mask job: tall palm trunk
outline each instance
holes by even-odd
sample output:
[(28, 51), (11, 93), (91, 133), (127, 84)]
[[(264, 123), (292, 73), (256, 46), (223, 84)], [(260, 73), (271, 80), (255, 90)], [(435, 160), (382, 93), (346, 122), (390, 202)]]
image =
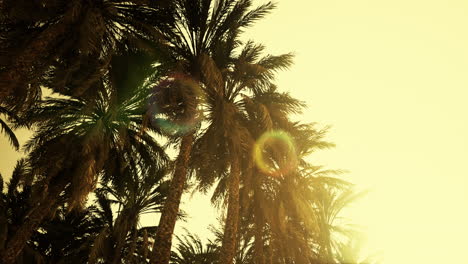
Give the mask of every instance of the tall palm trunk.
[(155, 239), (151, 261), (151, 263), (158, 264), (169, 264), (172, 241), (172, 237), (177, 219), (182, 195), (187, 178), (187, 173), (189, 160), (192, 149), (194, 138), (193, 133), (183, 136), (178, 156), (176, 160), (176, 165), (172, 181), (171, 182), (168, 196), (165, 201)]
[(136, 246), (136, 233), (137, 229), (136, 229), (138, 221), (138, 212), (132, 210), (124, 209), (120, 213), (115, 221), (114, 228), (114, 237), (116, 245), (115, 248), (111, 263), (114, 264), (122, 263), (122, 255), (124, 247), (126, 243), (127, 236), (131, 231), (132, 233), (131, 247), (127, 256), (127, 259), (132, 256), (135, 250)]
[[(254, 228), (255, 228), (254, 235), (254, 264), (266, 264), (266, 258), (264, 248), (264, 239), (263, 237), (265, 224), (264, 221), (264, 215), (261, 208), (255, 208), (255, 210), (258, 210), (258, 214), (254, 215), (254, 219), (255, 223)], [(262, 188), (261, 190), (262, 182), (262, 177), (260, 177), (260, 172), (256, 170), (256, 174), (258, 174), (258, 177), (255, 177), (254, 186), (254, 194), (253, 199), (258, 202), (262, 200)], [(253, 204), (256, 205), (256, 203)]]
[(270, 240), (268, 248), (268, 264), (273, 264), (273, 250), (272, 241), (270, 237)]
[(113, 264), (117, 264), (122, 261), (121, 260), (122, 256), (122, 251), (125, 245), (127, 235), (130, 228), (128, 222), (124, 218), (126, 217), (124, 213), (121, 213), (116, 220), (116, 225), (115, 223), (114, 228), (116, 244), (114, 251), (114, 253), (111, 259), (112, 259), (111, 263)]
[(239, 196), (240, 174), (240, 164), (239, 157), (234, 157), (232, 160), (230, 176), (229, 194), (228, 201), (228, 210), (225, 222), (225, 227), (221, 251), (220, 254), (220, 263), (225, 264), (232, 264), (236, 253), (237, 238), (239, 218)]
[(68, 181), (62, 180), (51, 186), (50, 192), (48, 194), (41, 202), (26, 218), (16, 231), (12, 238), (7, 241), (7, 246), (5, 250), (1, 255), (0, 258), (3, 264), (10, 264), (14, 263), (16, 259), (21, 252), (28, 241), (46, 217), (49, 217), (57, 208), (59, 204), (58, 201), (60, 194), (65, 188)]
[(129, 263), (137, 264), (135, 259), (134, 254), (137, 249), (137, 242), (138, 236), (137, 231), (138, 233), (137, 227), (138, 226), (134, 225), (131, 231), (132, 235), (130, 248), (125, 258), (128, 262)]
[(256, 264), (266, 264), (265, 259), (264, 251), (263, 230), (264, 225), (263, 220), (261, 213), (256, 217), (255, 226), (255, 230), (254, 247), (255, 257), (254, 255), (255, 263)]
[(279, 260), (275, 253), (275, 248), (277, 248), (277, 246), (275, 242), (275, 238), (273, 236), (271, 229), (269, 231), (268, 246), (267, 250), (268, 254), (268, 264), (273, 264), (274, 262), (274, 260)]

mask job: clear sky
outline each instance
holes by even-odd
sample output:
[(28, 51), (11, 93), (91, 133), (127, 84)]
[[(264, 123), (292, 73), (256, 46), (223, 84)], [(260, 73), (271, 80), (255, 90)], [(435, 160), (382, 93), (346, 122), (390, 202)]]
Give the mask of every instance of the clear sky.
[[(246, 33), (247, 37), (267, 46), (269, 52), (276, 54), (293, 51), (296, 55), (295, 64), (289, 71), (278, 74), (279, 87), (306, 101), (309, 107), (304, 114), (304, 120), (332, 126), (328, 139), (338, 145), (335, 149), (318, 152), (312, 159), (331, 168), (344, 169), (351, 171), (343, 177), (361, 188), (369, 188), (373, 191), (348, 211), (352, 222), (365, 226), (369, 239), (368, 252), (383, 251), (384, 263), (397, 264), (468, 263), (468, 256), (465, 252), (468, 233), (468, 48), (468, 0), (353, 0), (282, 0), (275, 11)], [(216, 215), (205, 198), (197, 194), (190, 200), (186, 194), (183, 209), (191, 215), (188, 223), (178, 223), (178, 230), (185, 226), (205, 236), (207, 226)], [(4, 137), (0, 137), (0, 173), (8, 174), (15, 157), (10, 148), (6, 146)]]

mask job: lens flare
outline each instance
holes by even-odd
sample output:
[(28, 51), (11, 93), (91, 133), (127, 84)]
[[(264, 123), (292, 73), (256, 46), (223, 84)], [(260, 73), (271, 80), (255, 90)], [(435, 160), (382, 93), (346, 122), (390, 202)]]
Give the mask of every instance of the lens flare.
[(296, 152), (293, 140), (287, 132), (280, 130), (275, 130), (273, 131), (265, 132), (255, 143), (253, 151), (253, 158), (256, 165), (259, 170), (271, 176), (278, 176), (287, 174), (297, 166), (297, 161)]
[(149, 100), (148, 105), (149, 120), (154, 127), (160, 128), (162, 132), (171, 135), (183, 135), (192, 131), (198, 127), (203, 119), (201, 111), (197, 110), (204, 100), (204, 94), (198, 83), (192, 77), (179, 73), (171, 75), (167, 78), (159, 83), (153, 90), (152, 95)]
[(164, 133), (172, 135), (178, 134), (183, 135), (188, 133), (193, 130), (200, 124), (201, 120), (197, 117), (198, 118), (193, 118), (192, 120), (181, 123), (180, 123), (176, 121), (171, 121), (167, 119), (163, 118), (156, 118), (152, 119), (152, 122), (153, 126), (156, 126), (160, 128)]

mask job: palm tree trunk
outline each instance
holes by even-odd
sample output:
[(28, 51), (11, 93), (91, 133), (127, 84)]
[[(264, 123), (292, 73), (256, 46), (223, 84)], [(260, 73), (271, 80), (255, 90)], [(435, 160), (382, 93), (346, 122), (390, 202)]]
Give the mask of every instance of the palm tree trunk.
[[(116, 224), (114, 228), (116, 243), (115, 249), (113, 254), (111, 263), (113, 264), (117, 264), (122, 261), (121, 259), (122, 251), (124, 247), (126, 241), (126, 237), (128, 232), (127, 222), (126, 224), (124, 219), (123, 221), (121, 217), (120, 219), (116, 220)], [(122, 215), (119, 216), (123, 217)]]
[(148, 256), (148, 249), (150, 246), (148, 238), (148, 234), (146, 230), (143, 231), (143, 236), (142, 253), (143, 259), (145, 259), (146, 260)]
[[(132, 248), (136, 241), (136, 227), (137, 219), (136, 212), (128, 209), (123, 209), (120, 213), (115, 222), (114, 229), (114, 235), (116, 242), (116, 244), (114, 252), (111, 263), (114, 264), (122, 263), (122, 252), (126, 243), (127, 236), (130, 231), (134, 231), (132, 234)], [(134, 249), (130, 249), (129, 256), (133, 255)]]
[(272, 239), (270, 238), (268, 249), (268, 264), (273, 264), (273, 252)]
[[(255, 221), (254, 247), (254, 264), (266, 264), (266, 258), (264, 250), (264, 244), (263, 233), (265, 224), (264, 221), (264, 215), (261, 209), (261, 204), (255, 209), (258, 211), (254, 217)], [(262, 184), (261, 178), (262, 180), (261, 174), (257, 171), (259, 177), (255, 177), (254, 186), (254, 198), (257, 203), (256, 204), (263, 200), (261, 198), (262, 192), (261, 188)]]
[(270, 232), (268, 246), (268, 264), (273, 264), (273, 253), (274, 255), (273, 250), (274, 250), (273, 247), (273, 236), (271, 230), (268, 232)]
[(254, 247), (255, 257), (254, 255), (255, 263), (256, 264), (266, 264), (265, 261), (264, 249), (263, 232), (263, 224), (264, 226), (263, 219), (261, 212), (258, 217), (257, 215), (255, 226), (255, 232)]
[(53, 185), (49, 193), (43, 200), (26, 218), (16, 231), (12, 238), (7, 241), (7, 246), (5, 250), (0, 257), (4, 264), (13, 264), (23, 249), (26, 243), (44, 220), (45, 218), (50, 216), (57, 208), (59, 203), (58, 202), (59, 195), (63, 191), (67, 184), (66, 180), (62, 180)]
[(176, 160), (176, 165), (172, 181), (171, 182), (168, 196), (166, 199), (157, 231), (153, 248), (153, 252), (151, 260), (151, 263), (158, 264), (169, 264), (172, 242), (172, 237), (177, 219), (182, 195), (187, 178), (188, 165), (194, 139), (193, 133), (183, 136), (178, 156)]
[(240, 173), (240, 166), (238, 157), (234, 157), (232, 161), (231, 168), (230, 176), (231, 176), (229, 189), (228, 206), (228, 210), (225, 223), (225, 227), (221, 251), (220, 254), (220, 263), (225, 264), (232, 264), (236, 253), (237, 237), (239, 217), (239, 195)]
[(132, 235), (130, 248), (125, 258), (128, 262), (128, 263), (132, 263), (137, 264), (134, 254), (137, 248), (137, 238), (138, 240), (137, 231), (138, 231), (136, 226), (134, 225), (132, 229)]

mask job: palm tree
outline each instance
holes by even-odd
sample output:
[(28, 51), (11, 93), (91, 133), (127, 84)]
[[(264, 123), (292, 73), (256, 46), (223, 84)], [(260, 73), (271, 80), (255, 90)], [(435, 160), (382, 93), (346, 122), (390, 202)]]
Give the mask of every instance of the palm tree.
[[(220, 263), (232, 263), (236, 250), (239, 213), (239, 187), (241, 180), (242, 168), (250, 166), (250, 147), (254, 142), (253, 138), (245, 123), (247, 108), (254, 104), (248, 96), (263, 91), (272, 85), (271, 81), (275, 71), (286, 68), (290, 65), (292, 56), (288, 54), (277, 56), (271, 56), (259, 57), (264, 49), (263, 45), (256, 45), (252, 42), (247, 42), (238, 55), (232, 56), (233, 50), (223, 56), (216, 56), (217, 61), (204, 57), (204, 74), (214, 76), (206, 79), (211, 81), (207, 82), (205, 89), (207, 95), (205, 106), (207, 121), (207, 126), (202, 132), (196, 144), (196, 156), (200, 158), (194, 162), (195, 169), (201, 177), (200, 182), (202, 189), (212, 184), (217, 177), (221, 179), (216, 193), (226, 192), (228, 196), (228, 202), (224, 237), (220, 257)], [(265, 126), (265, 118), (259, 121)], [(221, 65), (225, 68), (221, 69), (217, 66)]]
[[(174, 12), (175, 22), (161, 28), (162, 44), (167, 52), (168, 63), (176, 71), (186, 75), (199, 85), (206, 82), (210, 76), (203, 72), (202, 63), (205, 57), (214, 56), (215, 52), (221, 56), (226, 44), (231, 47), (228, 52), (237, 45), (239, 36), (242, 30), (268, 13), (275, 5), (268, 3), (249, 11), (252, 4), (250, 0), (224, 0), (220, 1), (204, 0), (176, 0)], [(186, 182), (188, 165), (194, 139), (194, 130), (184, 132), (180, 141), (179, 154), (176, 159), (175, 168), (168, 198), (160, 220), (153, 256), (153, 263), (164, 264), (169, 263), (174, 228), (182, 194)], [(196, 96), (178, 96), (182, 98), (189, 98), (189, 101), (181, 102), (189, 105), (184, 108), (192, 111), (184, 111), (182, 117), (178, 117), (178, 121), (186, 122), (193, 119), (199, 102)]]
[[(90, 260), (93, 263), (99, 259), (103, 259), (109, 263), (120, 263), (123, 259), (131, 263), (136, 261), (139, 263), (146, 262), (146, 257), (142, 259), (137, 259), (142, 248), (138, 246), (139, 239), (142, 240), (142, 233), (138, 226), (141, 215), (148, 213), (160, 213), (162, 206), (167, 195), (168, 187), (168, 182), (163, 180), (166, 173), (165, 168), (160, 167), (156, 164), (148, 164), (144, 163), (136, 166), (132, 165), (125, 168), (122, 176), (119, 181), (116, 181), (100, 188), (96, 191), (97, 201), (99, 205), (98, 213), (106, 224), (105, 228), (102, 229), (101, 234), (96, 237)], [(117, 215), (114, 220), (111, 204), (117, 207)]]
[[(41, 255), (44, 263), (74, 263), (72, 264), (86, 263), (91, 250), (93, 239), (97, 236), (104, 226), (103, 221), (95, 214), (96, 208), (91, 206), (79, 211), (68, 212), (67, 208), (63, 207), (58, 209), (53, 219), (42, 224), (39, 232), (35, 232), (28, 244), (33, 248), (37, 255)], [(25, 260), (19, 263), (27, 263)]]
[(382, 262), (380, 254), (375, 254), (368, 256), (364, 257), (362, 256), (363, 246), (366, 239), (364, 233), (358, 231), (353, 233), (353, 235), (348, 237), (347, 241), (341, 242), (337, 246), (335, 254), (335, 258), (337, 263), (363, 264), (377, 264)]
[[(249, 101), (247, 124), (252, 135), (258, 140), (262, 134), (272, 129), (288, 132), (290, 136), (283, 140), (291, 140), (297, 160), (292, 159), (287, 146), (282, 148), (273, 144), (267, 145), (262, 152), (262, 162), (275, 171), (274, 176), (257, 164), (247, 168), (241, 191), (242, 225), (245, 229), (241, 233), (243, 239), (248, 241), (253, 240), (253, 255), (256, 264), (272, 263), (275, 258), (276, 263), (311, 263), (320, 262), (323, 258), (327, 264), (333, 258), (327, 258), (327, 245), (336, 240), (325, 239), (322, 235), (330, 231), (331, 226), (323, 223), (320, 217), (323, 212), (320, 201), (331, 194), (332, 188), (328, 188), (322, 193), (316, 191), (322, 186), (334, 186), (334, 191), (349, 185), (345, 181), (325, 176), (336, 171), (325, 171), (318, 167), (312, 166), (304, 159), (311, 153), (318, 149), (330, 147), (334, 145), (323, 140), (326, 130), (316, 130), (313, 124), (304, 125), (290, 121), (288, 115), (292, 113), (299, 113), (303, 105), (297, 100), (283, 93), (278, 93), (275, 89), (271, 89), (257, 94)], [(343, 208), (338, 206), (332, 206), (335, 214)], [(291, 161), (295, 163), (298, 167), (287, 166)]]
[(119, 68), (119, 63), (112, 65), (106, 78), (101, 78), (100, 82), (93, 84), (100, 91), (96, 97), (92, 99), (75, 98), (71, 97), (51, 99), (46, 100), (29, 112), (29, 120), (36, 125), (36, 132), (32, 139), (26, 144), (26, 149), (30, 151), (29, 158), (34, 171), (44, 187), (42, 196), (16, 233), (8, 241), (8, 247), (2, 256), (4, 263), (11, 263), (19, 253), (33, 232), (47, 216), (51, 214), (60, 203), (57, 199), (61, 192), (66, 190), (67, 201), (70, 209), (82, 205), (85, 201), (89, 192), (93, 190), (99, 175), (103, 169), (109, 170), (109, 175), (120, 167), (114, 164), (124, 164), (126, 160), (137, 159), (145, 159), (148, 164), (163, 164), (166, 156), (163, 148), (158, 145), (151, 133), (159, 133), (158, 128), (150, 127), (142, 128), (146, 105), (148, 90), (144, 79), (139, 82), (137, 86), (126, 88), (132, 89), (134, 93), (119, 94), (120, 86), (108, 78), (113, 75), (112, 71)]
[(179, 242), (176, 248), (176, 251), (172, 253), (171, 260), (171, 264), (216, 264), (219, 257), (219, 245), (211, 241), (208, 241), (205, 246), (200, 238), (196, 235), (191, 233), (186, 230), (186, 234), (182, 236), (177, 236), (178, 242)]
[[(362, 234), (357, 227), (346, 223), (340, 215), (341, 211), (352, 203), (366, 194), (366, 192), (356, 192), (351, 184), (341, 183), (338, 185), (331, 182), (322, 182), (314, 183), (314, 189), (317, 199), (316, 201), (317, 219), (320, 228), (319, 239), (322, 242), (319, 248), (319, 254), (323, 257), (325, 261), (332, 262), (337, 262), (341, 258), (349, 259), (352, 257), (358, 258), (360, 253), (357, 251), (359, 244), (359, 238), (362, 238)], [(351, 255), (345, 250), (354, 249), (354, 255)]]
[[(260, 186), (252, 186), (246, 183), (241, 191), (244, 195), (242, 225), (247, 227), (243, 232), (243, 238), (248, 241), (253, 240), (254, 246), (253, 255), (256, 263), (355, 263), (353, 262), (339, 262), (345, 258), (350, 259), (348, 242), (355, 241), (356, 235), (355, 227), (337, 221), (340, 211), (347, 205), (362, 194), (353, 192), (349, 183), (339, 179), (325, 176), (335, 171), (325, 171), (318, 167), (310, 167), (280, 177), (262, 176), (261, 172), (254, 177), (260, 177), (262, 181), (255, 181)], [(261, 224), (258, 219), (264, 220)]]
[(139, 217), (146, 213), (158, 213), (162, 207), (164, 199), (167, 194), (168, 185), (164, 178), (165, 170), (157, 164), (146, 164), (145, 168), (137, 164), (137, 168), (133, 167), (133, 161), (130, 166), (122, 168), (123, 175), (119, 175), (120, 180), (113, 183), (109, 182), (96, 191), (97, 206), (92, 205), (81, 211), (68, 212), (68, 208), (61, 207), (52, 219), (41, 226), (41, 232), (36, 232), (28, 243), (33, 246), (33, 252), (42, 257), (46, 263), (120, 263), (124, 261), (128, 263), (146, 263), (146, 258), (143, 254), (144, 250), (148, 250), (148, 245), (143, 243), (145, 235), (150, 230), (154, 230), (154, 227), (138, 228)]
[[(41, 86), (46, 78), (48, 84), (52, 83), (51, 89), (76, 96), (94, 93), (91, 83), (100, 78), (116, 48), (123, 37), (142, 38), (149, 38), (152, 34), (152, 27), (169, 21), (170, 15), (170, 1), (143, 1), (103, 0), (91, 1), (87, 0), (59, 1), (48, 0), (39, 2), (6, 0), (0, 3), (0, 44), (2, 48), (0, 55), (0, 102), (18, 111), (26, 109), (41, 98)], [(66, 86), (70, 83), (80, 83), (79, 89), (67, 91)]]
[[(4, 132), (12, 146), (17, 150), (19, 149), (19, 142), (15, 134), (12, 129), (8, 124), (8, 123), (1, 119), (0, 120), (0, 131)], [(16, 115), (15, 115), (5, 107), (1, 106), (0, 107), (0, 115), (4, 115), (9, 119), (17, 119)]]
[[(264, 231), (268, 229), (267, 221), (271, 212), (268, 205), (274, 198), (276, 191), (272, 188), (278, 185), (278, 178), (283, 176), (278, 174), (274, 177), (257, 168), (257, 164), (251, 164), (247, 170), (246, 176), (244, 180), (244, 186), (241, 190), (242, 220), (242, 226), (248, 226), (243, 233), (243, 239), (248, 241), (252, 238), (254, 242), (253, 251), (253, 258), (256, 264), (262, 264), (266, 263), (267, 252), (266, 241), (268, 234)], [(297, 139), (301, 139), (301, 145), (306, 147), (305, 133), (300, 133), (295, 124), (290, 121), (288, 115), (293, 113), (298, 114), (305, 105), (301, 102), (291, 97), (287, 94), (277, 92), (275, 87), (270, 87), (268, 90), (255, 93), (253, 97), (245, 100), (247, 116), (246, 123), (252, 136), (257, 140), (265, 133), (272, 133), (269, 131), (288, 131), (294, 134), (303, 134)], [(296, 147), (294, 152), (299, 153), (292, 153), (288, 146), (286, 149), (279, 148), (281, 144), (277, 148), (267, 149), (266, 153), (262, 153), (262, 160), (272, 168), (276, 165), (285, 166), (289, 169), (283, 170), (282, 174), (288, 173), (296, 168), (286, 163), (296, 163), (296, 154), (301, 154), (301, 150)], [(255, 146), (249, 146), (251, 153), (254, 153)], [(283, 162), (279, 162), (283, 157), (287, 159)], [(285, 137), (284, 140), (292, 140), (292, 138)], [(282, 171), (277, 166), (276, 171)]]
[[(171, 256), (171, 264), (215, 264), (219, 263), (219, 257), (222, 241), (224, 236), (222, 229), (210, 225), (210, 231), (214, 236), (214, 240), (209, 240), (204, 244), (200, 238), (200, 237), (186, 230), (184, 235), (177, 237), (179, 243), (176, 247), (176, 251)], [(239, 241), (241, 242), (236, 252), (235, 263), (238, 264), (253, 264), (252, 259), (252, 247), (250, 243), (241, 243), (244, 241)]]
[[(7, 187), (4, 191), (3, 184), (3, 179), (0, 174), (0, 255), (8, 248), (8, 237), (16, 233), (21, 222), (26, 217), (31, 208), (31, 201), (38, 197), (34, 195), (35, 184), (34, 183), (35, 179), (31, 172), (31, 165), (24, 159), (20, 159), (17, 163), (7, 184)], [(29, 244), (24, 246), (24, 248), (17, 258), (19, 263), (39, 263), (44, 258), (38, 251), (34, 250), (34, 247)]]

